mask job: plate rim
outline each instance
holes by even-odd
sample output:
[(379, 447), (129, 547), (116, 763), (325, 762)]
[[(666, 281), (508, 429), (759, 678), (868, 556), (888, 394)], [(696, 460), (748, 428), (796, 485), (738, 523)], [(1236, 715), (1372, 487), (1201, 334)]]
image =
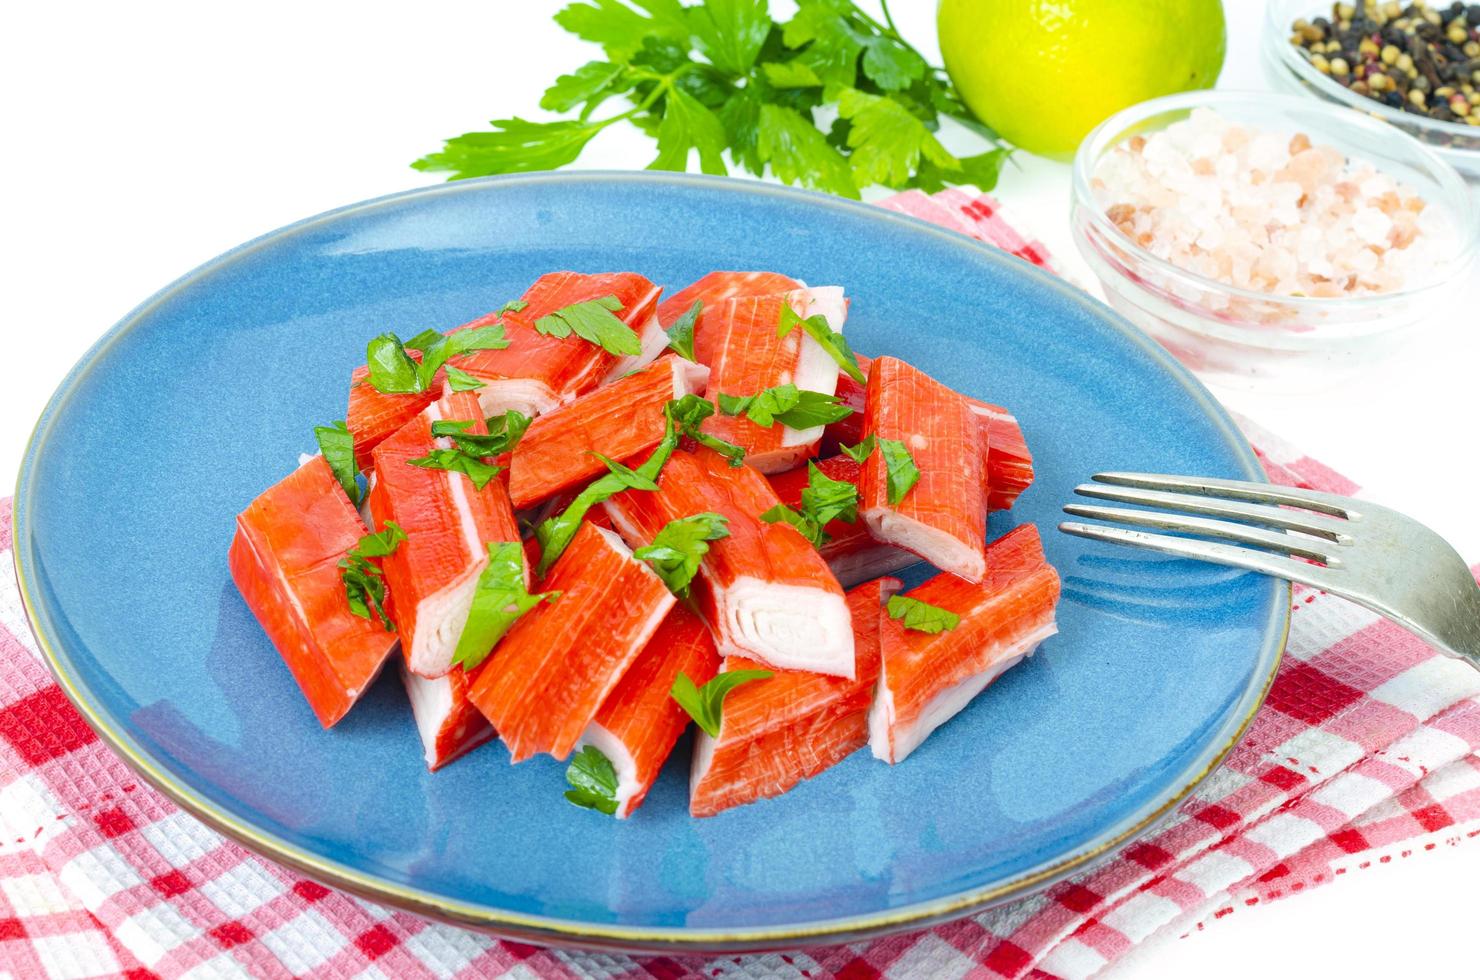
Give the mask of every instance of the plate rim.
[(39, 600), (33, 596), (27, 558), (35, 463), (53, 425), (87, 374), (101, 363), (109, 349), (166, 299), (265, 246), (352, 214), (363, 213), (415, 199), (458, 194), (498, 193), (500, 188), (524, 184), (567, 185), (620, 182), (731, 193), (823, 207), (932, 235), (1000, 266), (1007, 274), (1025, 276), (1108, 323), (1178, 383), (1213, 423), (1251, 479), (1268, 481), (1262, 464), (1225, 409), (1184, 365), (1118, 313), (1067, 281), (955, 231), (875, 205), (758, 180), (690, 174), (635, 171), (583, 170), (499, 175), (413, 188), (337, 207), (264, 233), (208, 260), (152, 294), (113, 325), (80, 357), (48, 400), (29, 437), (19, 470), (12, 512), (12, 557), (25, 615), (46, 663), (65, 695), (105, 744), (145, 781), (190, 814), (252, 852), (362, 898), (501, 937), (535, 943), (632, 952), (740, 952), (846, 942), (925, 927), (1026, 896), (1103, 861), (1165, 819), (1224, 761), (1257, 713), (1277, 673), (1289, 633), (1291, 584), (1277, 579), (1276, 600), (1261, 641), (1256, 674), (1223, 727), (1163, 793), (1070, 852), (983, 886), (881, 912), (777, 925), (736, 928), (626, 926), (523, 913), (441, 897), (420, 888), (397, 884), (322, 856), (235, 817), (165, 770), (96, 701), (50, 628)]

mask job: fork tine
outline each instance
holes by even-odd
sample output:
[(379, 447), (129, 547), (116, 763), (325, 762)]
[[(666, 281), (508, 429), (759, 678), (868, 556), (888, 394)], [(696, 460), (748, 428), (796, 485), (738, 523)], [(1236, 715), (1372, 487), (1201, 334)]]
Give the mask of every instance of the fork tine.
[(1355, 518), (1360, 516), (1345, 499), (1314, 491), (1268, 484), (1200, 477), (1191, 477), (1129, 472), (1108, 472), (1094, 475), (1093, 479), (1101, 483), (1152, 490), (1174, 491), (1257, 503), (1278, 504), (1299, 507), (1342, 518)]
[(1336, 518), (1311, 513), (1225, 499), (1128, 487), (1119, 487), (1093, 483), (1080, 485), (1074, 489), (1077, 494), (1099, 499), (1156, 507), (1219, 518), (1228, 518), (1303, 532), (1341, 544), (1351, 540), (1346, 523)]
[(1151, 550), (1172, 555), (1231, 566), (1275, 576), (1319, 588), (1328, 588), (1327, 569), (1288, 558), (1237, 546), (1150, 533), (1129, 529), (1064, 521), (1058, 526), (1062, 532), (1081, 537)]
[(1329, 553), (1333, 549), (1323, 541), (1236, 523), (1176, 514), (1076, 504), (1067, 504), (1062, 510), (1073, 516), (1207, 536), (1233, 541), (1329, 564), (1340, 564)]

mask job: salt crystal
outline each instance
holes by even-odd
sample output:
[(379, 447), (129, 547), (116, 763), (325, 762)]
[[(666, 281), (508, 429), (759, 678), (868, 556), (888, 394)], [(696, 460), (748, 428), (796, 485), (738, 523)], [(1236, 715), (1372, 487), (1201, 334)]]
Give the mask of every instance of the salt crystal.
[[(1349, 159), (1335, 148), (1312, 143), (1307, 134), (1261, 130), (1231, 123), (1210, 109), (1196, 109), (1186, 119), (1114, 147), (1098, 161), (1091, 185), (1100, 204), (1125, 218), (1115, 223), (1153, 254), (1177, 266), (1230, 285), (1278, 295), (1338, 296), (1397, 290), (1439, 268), (1453, 247), (1454, 230), (1445, 218), (1410, 189), (1366, 161)], [(1206, 293), (1185, 298), (1211, 305), (1216, 294)]]

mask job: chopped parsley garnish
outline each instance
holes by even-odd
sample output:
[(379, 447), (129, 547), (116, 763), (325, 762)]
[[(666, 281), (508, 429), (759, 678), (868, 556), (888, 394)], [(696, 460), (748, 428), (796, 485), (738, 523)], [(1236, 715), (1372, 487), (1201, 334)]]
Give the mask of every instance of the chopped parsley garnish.
[(733, 468), (743, 464), (745, 453), (744, 448), (703, 432), (701, 428), (703, 422), (715, 413), (715, 405), (700, 396), (690, 394), (668, 404), (681, 434), (725, 457)]
[(357, 508), (363, 499), (358, 480), (359, 471), (355, 458), (353, 439), (344, 420), (339, 420), (328, 426), (316, 426), (313, 431), (320, 450), (335, 478), (352, 504)]
[[(388, 394), (411, 394), (429, 391), (437, 373), (451, 358), (475, 351), (507, 348), (509, 344), (501, 323), (461, 330), (445, 335), (427, 329), (404, 343), (393, 333), (382, 334), (371, 340), (366, 348), (370, 384), (380, 392)], [(467, 386), (475, 378), (459, 370), (460, 382), (454, 382), (454, 390), (470, 390)], [(407, 350), (418, 350), (422, 356), (419, 364), (408, 354)]]
[(873, 452), (876, 446), (876, 438), (875, 434), (869, 434), (857, 444), (853, 446), (839, 445), (839, 451), (859, 464), (863, 464)]
[(503, 305), (498, 312), (501, 316), (510, 312), (521, 312), (528, 306), (527, 302), (521, 299), (516, 299), (508, 302)]
[(457, 448), (449, 449), (434, 449), (425, 456), (407, 461), (412, 465), (424, 468), (462, 473), (472, 481), (476, 489), (481, 490), (504, 469), (500, 466), (488, 463), (478, 455), (470, 455)]
[(535, 328), (538, 333), (562, 339), (574, 334), (580, 338), (618, 356), (636, 356), (642, 351), (637, 333), (613, 313), (623, 308), (617, 297), (611, 295), (572, 304), (535, 320)]
[(904, 628), (928, 634), (935, 634), (955, 628), (960, 622), (959, 615), (950, 611), (904, 595), (894, 595), (889, 598), (885, 609), (891, 618), (900, 621)]
[(610, 474), (618, 480), (627, 488), (652, 492), (659, 489), (655, 481), (620, 462), (593, 451), (592, 455), (596, 456), (607, 468)]
[(668, 348), (673, 350), (681, 356), (691, 361), (696, 360), (694, 342), (694, 330), (703, 308), (703, 300), (696, 300), (690, 307), (668, 330)]
[(865, 384), (867, 379), (858, 363), (856, 355), (842, 334), (832, 330), (826, 319), (821, 313), (802, 319), (788, 303), (783, 302), (778, 327), (777, 336), (785, 338), (798, 324), (838, 364), (840, 368), (858, 383)]
[(743, 414), (758, 426), (769, 427), (778, 422), (793, 429), (804, 429), (838, 422), (852, 415), (855, 411), (835, 396), (809, 390), (799, 389), (793, 384), (789, 383), (766, 389), (751, 396), (718, 395), (719, 410), (729, 416)]
[(593, 746), (588, 745), (574, 755), (566, 773), (566, 778), (572, 789), (566, 791), (564, 795), (566, 800), (577, 806), (598, 811), (609, 815), (614, 814), (618, 806), (616, 796), (618, 781), (614, 766), (606, 756)]
[(487, 545), (489, 561), (479, 577), (468, 617), (454, 653), (453, 663), (470, 670), (478, 667), (518, 619), (541, 602), (552, 602), (560, 596), (559, 592), (532, 594), (528, 592), (525, 583), (524, 550), (519, 542), (491, 542)]
[(792, 525), (816, 547), (820, 548), (829, 538), (825, 531), (825, 526), (835, 519), (851, 523), (857, 521), (858, 489), (855, 484), (830, 478), (809, 461), (809, 486), (802, 491), (800, 498), (800, 511), (783, 504), (778, 504), (759, 515), (761, 520), (771, 523), (783, 521)]
[(396, 626), (385, 610), (386, 588), (381, 569), (370, 560), (391, 555), (407, 536), (395, 522), (387, 521), (383, 531), (362, 536), (354, 547), (337, 563), (350, 611), (356, 616), (366, 619), (377, 619), (386, 632), (394, 631)]
[(513, 450), (533, 420), (517, 411), (511, 410), (503, 414), (485, 419), (486, 434), (471, 434), (464, 431), (472, 425), (472, 421), (454, 420), (440, 420), (432, 422), (431, 429), (433, 436), (450, 438), (458, 449), (470, 455), (481, 457), (494, 457)]
[(905, 496), (917, 483), (921, 474), (908, 449), (901, 440), (879, 439), (877, 443), (886, 465), (887, 487), (887, 499), (891, 506), (898, 505)]
[(768, 670), (740, 670), (719, 673), (701, 688), (695, 685), (683, 670), (677, 675), (670, 691), (670, 695), (706, 733), (713, 737), (718, 737), (722, 722), (723, 701), (730, 692), (741, 685), (773, 676), (773, 672)]
[(698, 572), (700, 563), (709, 550), (708, 542), (727, 537), (729, 533), (727, 517), (711, 512), (705, 512), (671, 521), (660, 530), (650, 545), (637, 548), (633, 553), (637, 559), (647, 561), (669, 589), (680, 598), (688, 598), (692, 580)]
[(447, 364), (444, 369), (449, 387), (455, 392), (473, 391), (484, 387), (484, 383), (476, 377), (451, 364)]

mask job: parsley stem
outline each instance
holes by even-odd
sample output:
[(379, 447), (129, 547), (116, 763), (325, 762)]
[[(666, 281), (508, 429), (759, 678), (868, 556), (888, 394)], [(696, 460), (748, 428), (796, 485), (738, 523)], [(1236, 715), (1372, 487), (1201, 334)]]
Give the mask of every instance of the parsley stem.
[(888, 0), (880, 0), (880, 4), (883, 15), (890, 31), (896, 40), (900, 40), (904, 44), (890, 12), (888, 4)]

